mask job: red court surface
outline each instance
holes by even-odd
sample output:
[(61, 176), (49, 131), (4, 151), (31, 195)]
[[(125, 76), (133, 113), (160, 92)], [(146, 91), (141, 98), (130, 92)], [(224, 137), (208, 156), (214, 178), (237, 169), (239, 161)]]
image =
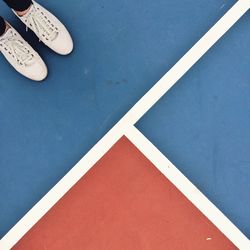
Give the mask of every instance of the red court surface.
[(225, 236), (172, 185), (130, 141), (123, 137), (45, 216), (21, 239), (13, 249), (25, 250), (29, 249), (42, 250), (70, 249), (103, 250), (140, 250), (181, 249), (204, 250), (208, 249), (221, 250), (237, 249)]

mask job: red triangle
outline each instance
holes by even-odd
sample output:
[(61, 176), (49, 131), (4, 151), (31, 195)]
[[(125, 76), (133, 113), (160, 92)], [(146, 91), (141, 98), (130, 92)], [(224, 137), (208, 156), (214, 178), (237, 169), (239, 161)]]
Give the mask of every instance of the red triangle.
[(188, 199), (149, 162), (135, 146), (124, 137), (70, 190), (35, 226), (20, 240), (14, 248), (23, 250), (32, 249), (67, 250), (72, 249), (101, 250), (161, 250), (171, 249), (210, 250), (237, 249)]

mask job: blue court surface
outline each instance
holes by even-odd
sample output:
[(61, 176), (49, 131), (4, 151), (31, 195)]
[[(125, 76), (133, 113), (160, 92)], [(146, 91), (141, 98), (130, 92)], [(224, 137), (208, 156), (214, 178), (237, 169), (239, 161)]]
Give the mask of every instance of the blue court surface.
[[(25, 33), (25, 28), (4, 4), (0, 2), (1, 15), (7, 18), (39, 52), (49, 67), (49, 76), (41, 85), (28, 80), (19, 75), (1, 57), (0, 106), (0, 238), (22, 218), (26, 212), (44, 196), (88, 151), (184, 54), (236, 1), (230, 0), (191, 1), (171, 0), (144, 1), (122, 0), (49, 1), (39, 0), (42, 4), (55, 13), (64, 22), (71, 32), (75, 43), (75, 50), (70, 56), (64, 57), (55, 54), (39, 43), (31, 32)], [(250, 13), (248, 12), (138, 123), (137, 127), (248, 237), (250, 237), (250, 51)]]

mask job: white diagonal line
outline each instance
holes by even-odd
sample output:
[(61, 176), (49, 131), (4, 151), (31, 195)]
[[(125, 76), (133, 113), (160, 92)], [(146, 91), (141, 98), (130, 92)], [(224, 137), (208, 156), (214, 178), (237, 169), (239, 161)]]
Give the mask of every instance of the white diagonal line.
[(128, 127), (135, 124), (164, 94), (202, 57), (213, 45), (215, 43), (220, 39), (222, 35), (226, 33), (230, 28), (250, 7), (250, 0), (240, 0), (201, 38), (175, 65), (174, 65), (163, 78), (158, 81), (150, 91), (146, 93), (124, 117), (83, 157), (42, 199), (0, 240), (0, 250), (8, 250), (16, 244), (34, 225), (79, 179), (112, 147), (112, 145), (124, 135)]
[(202, 212), (223, 234), (234, 243), (235, 246), (242, 250), (250, 250), (250, 243), (248, 239), (227, 217), (210, 201), (178, 170), (148, 139), (136, 128), (132, 125), (126, 132), (125, 136), (146, 156), (161, 173), (165, 176)]
[(160, 98), (191, 68), (223, 35), (238, 21), (238, 20), (250, 7), (250, 0), (240, 0), (198, 41), (168, 72), (143, 96), (125, 116), (123, 119), (127, 119), (127, 122), (131, 124), (135, 124)]

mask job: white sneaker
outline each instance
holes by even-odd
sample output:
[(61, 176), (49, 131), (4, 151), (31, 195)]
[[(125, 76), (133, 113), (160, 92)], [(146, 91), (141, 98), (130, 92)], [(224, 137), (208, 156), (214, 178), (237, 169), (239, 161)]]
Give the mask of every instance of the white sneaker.
[(21, 17), (17, 15), (15, 11), (14, 12), (21, 21), (36, 34), (40, 41), (41, 41), (50, 48), (57, 53), (62, 55), (66, 55), (70, 53), (73, 49), (73, 42), (71, 37), (65, 26), (52, 14), (47, 10), (43, 7), (34, 1), (32, 1), (32, 5), (27, 13)]
[(9, 28), (0, 38), (0, 50), (7, 60), (18, 72), (26, 77), (36, 81), (40, 81), (46, 78), (47, 74), (47, 68), (45, 64), (41, 58), (38, 54), (22, 37), (13, 27), (8, 24)]

